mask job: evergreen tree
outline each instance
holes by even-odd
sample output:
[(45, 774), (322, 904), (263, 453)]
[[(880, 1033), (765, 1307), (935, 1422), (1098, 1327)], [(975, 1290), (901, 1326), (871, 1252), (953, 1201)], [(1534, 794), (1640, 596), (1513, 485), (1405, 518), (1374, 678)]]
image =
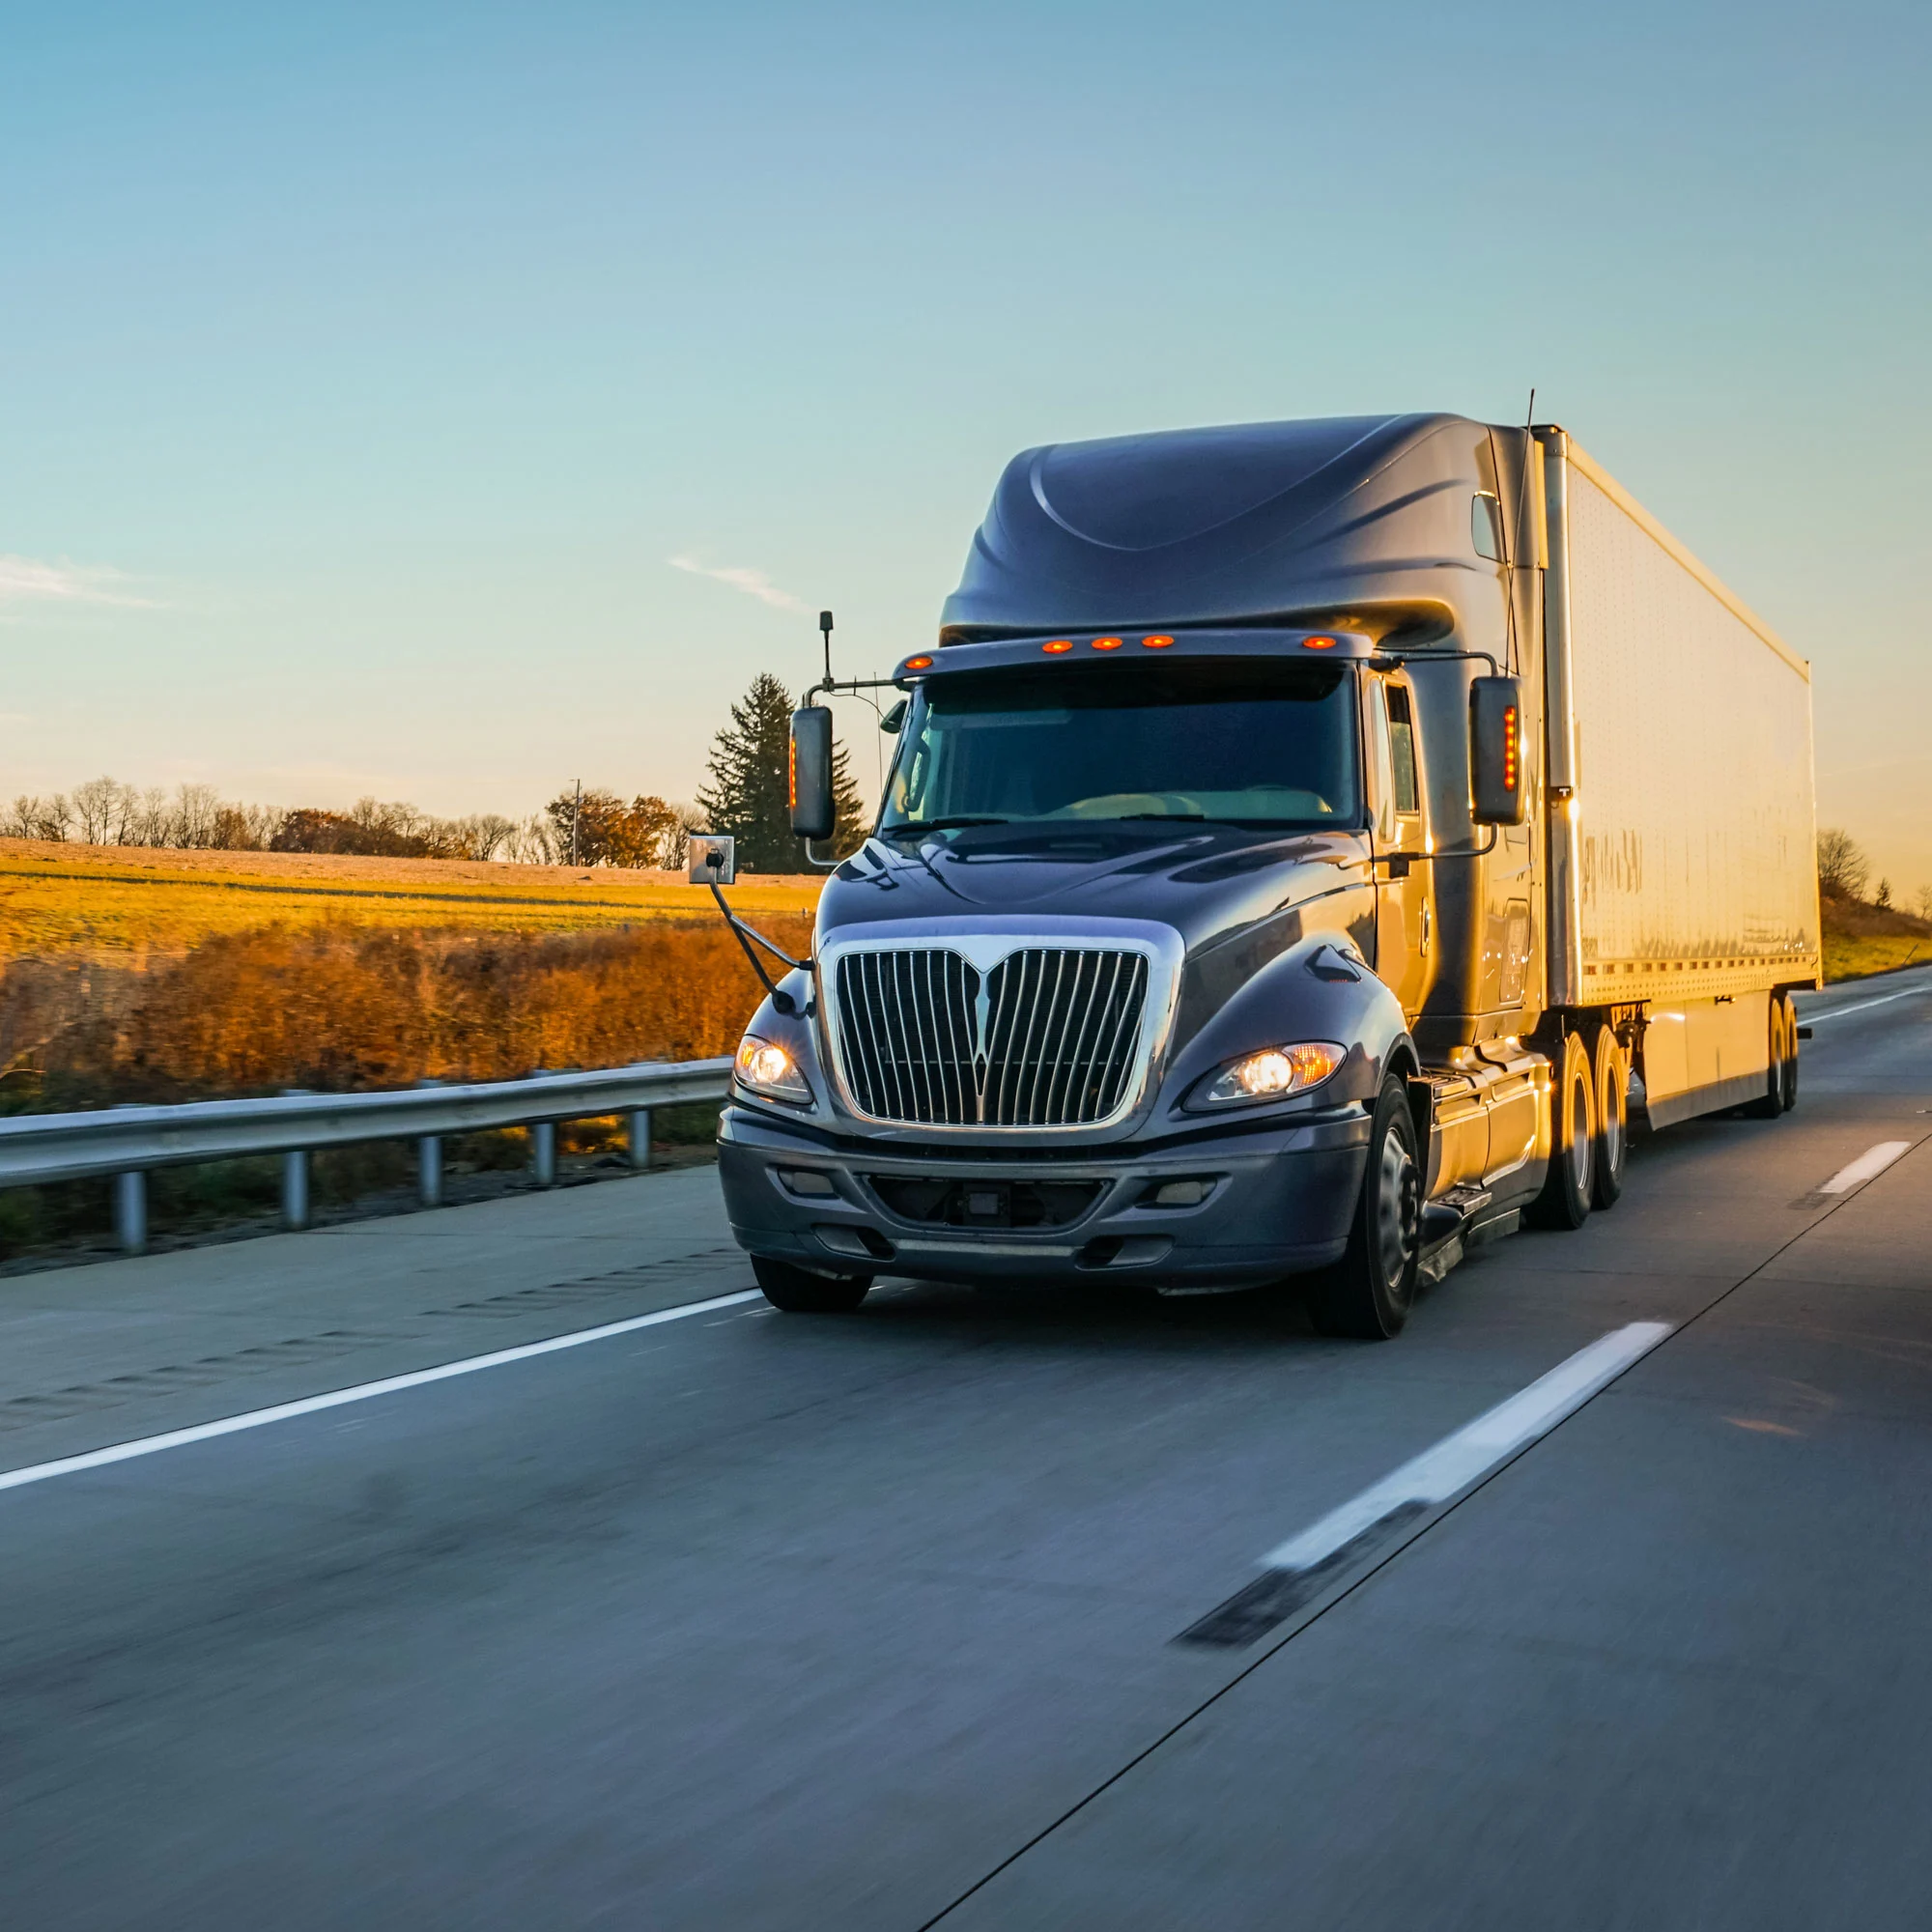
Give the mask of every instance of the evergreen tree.
[(736, 838), (736, 867), (745, 872), (792, 873), (806, 869), (802, 845), (789, 830), (788, 765), (790, 695), (775, 676), (761, 672), (741, 701), (732, 706), (730, 726), (717, 733), (710, 757), (708, 781), (696, 799), (712, 831)]
[(839, 743), (835, 745), (834, 767), (834, 793), (836, 820), (830, 855), (821, 849), (820, 857), (835, 855), (842, 858), (857, 850), (869, 831), (874, 815), (862, 796), (850, 771), (847, 746)]

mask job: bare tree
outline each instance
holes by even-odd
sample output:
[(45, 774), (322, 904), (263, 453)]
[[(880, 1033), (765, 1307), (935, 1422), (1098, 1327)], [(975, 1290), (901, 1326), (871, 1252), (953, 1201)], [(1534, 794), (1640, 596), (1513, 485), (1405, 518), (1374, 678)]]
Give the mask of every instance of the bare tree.
[(77, 786), (71, 798), (75, 822), (81, 842), (103, 845), (118, 842), (113, 834), (124, 817), (123, 795), (125, 788), (110, 777), (103, 776)]
[(70, 802), (65, 795), (55, 794), (47, 798), (26, 795), (16, 796), (5, 827), (8, 836), (38, 840), (66, 841), (73, 817)]
[(286, 822), (289, 813), (285, 808), (245, 805), (239, 808), (245, 827), (251, 849), (269, 849)]
[(503, 854), (510, 862), (537, 865), (554, 865), (560, 860), (554, 828), (544, 813), (536, 813), (517, 824), (504, 841)]
[(452, 856), (474, 861), (489, 861), (511, 838), (518, 827), (514, 821), (497, 814), (484, 813), (453, 821), (451, 827), (455, 847)]
[(215, 831), (222, 806), (217, 792), (213, 785), (183, 782), (178, 788), (173, 809), (172, 842), (181, 847), (190, 849), (207, 849), (216, 845)]
[(1817, 865), (1820, 890), (1831, 896), (1852, 899), (1861, 898), (1870, 871), (1870, 861), (1847, 832), (1833, 828), (1821, 831), (1817, 837)]
[(1915, 899), (1918, 916), (1923, 920), (1932, 921), (1932, 883), (1923, 884), (1918, 889)]
[(687, 802), (671, 801), (671, 809), (675, 815), (675, 824), (666, 838), (659, 863), (668, 869), (682, 871), (688, 867), (690, 839), (693, 834), (707, 832), (710, 828), (708, 815), (696, 805)]

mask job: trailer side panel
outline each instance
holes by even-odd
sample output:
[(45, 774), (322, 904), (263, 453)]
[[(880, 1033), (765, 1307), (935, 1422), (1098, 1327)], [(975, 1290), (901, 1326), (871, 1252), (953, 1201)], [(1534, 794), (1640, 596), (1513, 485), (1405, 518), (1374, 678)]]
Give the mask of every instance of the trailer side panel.
[(1820, 964), (1808, 668), (1572, 443), (1567, 454), (1570, 662), (1577, 766), (1575, 803), (1577, 991), (1587, 1006), (1638, 1002), (1674, 1007), (1814, 980)]

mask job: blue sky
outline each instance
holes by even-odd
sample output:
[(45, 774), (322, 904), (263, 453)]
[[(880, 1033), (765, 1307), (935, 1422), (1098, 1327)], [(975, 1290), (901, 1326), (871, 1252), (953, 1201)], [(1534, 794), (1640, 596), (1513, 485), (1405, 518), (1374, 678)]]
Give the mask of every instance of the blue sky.
[(875, 669), (928, 636), (1003, 461), (1029, 442), (1195, 422), (1432, 407), (1515, 420), (1528, 390), (1816, 665), (1822, 813), (1863, 838), (1901, 886), (1932, 880), (1931, 651), (1915, 589), (1928, 507), (1932, 28), (1925, 8), (1250, 6), (692, 7), (9, 7), (0, 84), (0, 790), (64, 788), (101, 770), (143, 784), (205, 779), (246, 798), (342, 804), (366, 791), (441, 810), (528, 810), (570, 779), (689, 796), (727, 703), (759, 669), (807, 680), (821, 604), (838, 610), (842, 668)]

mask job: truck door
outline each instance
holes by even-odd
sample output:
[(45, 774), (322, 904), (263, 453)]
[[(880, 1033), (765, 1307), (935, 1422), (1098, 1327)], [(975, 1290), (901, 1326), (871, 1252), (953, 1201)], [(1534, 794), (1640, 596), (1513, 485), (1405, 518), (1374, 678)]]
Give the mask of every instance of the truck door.
[(1378, 891), (1377, 973), (1396, 993), (1411, 1024), (1419, 1012), (1433, 979), (1435, 953), (1433, 867), (1425, 814), (1420, 745), (1412, 695), (1405, 678), (1371, 678), (1367, 703)]

